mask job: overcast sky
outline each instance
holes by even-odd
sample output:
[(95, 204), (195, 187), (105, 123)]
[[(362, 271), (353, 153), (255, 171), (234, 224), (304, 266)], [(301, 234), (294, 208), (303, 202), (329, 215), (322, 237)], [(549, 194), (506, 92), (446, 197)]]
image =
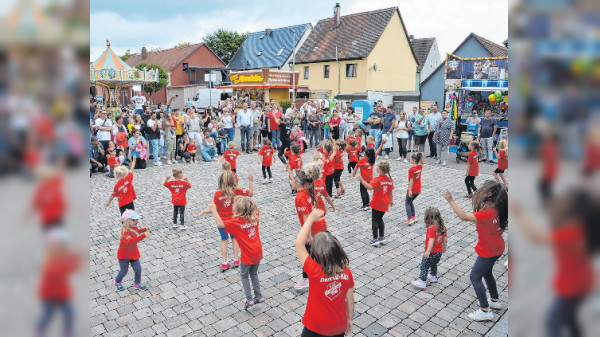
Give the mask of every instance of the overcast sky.
[(305, 23), (315, 24), (320, 20), (332, 16), (335, 3), (340, 2), (342, 16), (355, 13), (390, 7), (398, 6), (409, 35), (413, 35), (417, 38), (436, 37), (443, 60), (446, 52), (451, 52), (472, 32), (500, 44), (508, 35), (508, 0), (457, 0), (453, 1), (435, 0), (380, 0), (376, 1), (354, 0), (341, 1), (319, 0), (302, 0), (300, 8), (297, 1), (249, 0), (210, 1), (206, 0), (128, 0), (124, 1), (104, 0), (92, 0), (91, 4), (90, 43), (90, 60), (95, 61), (106, 47), (106, 39), (110, 40), (113, 50), (121, 56), (127, 49), (131, 49), (132, 53), (138, 53), (143, 45), (150, 49), (156, 47), (165, 49), (184, 42), (198, 43), (202, 41), (203, 37), (221, 28), (243, 32), (254, 32), (270, 28), (275, 28)]

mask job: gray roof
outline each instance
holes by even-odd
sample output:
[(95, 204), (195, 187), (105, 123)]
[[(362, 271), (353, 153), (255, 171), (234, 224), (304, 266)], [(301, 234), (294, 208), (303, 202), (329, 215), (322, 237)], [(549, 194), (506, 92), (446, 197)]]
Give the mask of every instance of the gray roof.
[[(301, 38), (305, 31), (311, 23), (272, 29), (271, 28), (270, 34), (266, 35), (266, 30), (248, 34), (245, 40), (228, 64), (228, 68), (235, 69), (249, 69), (272, 68), (278, 68), (282, 67), (291, 54), (293, 49)], [(293, 29), (296, 33), (296, 41), (294, 41), (294, 34), (287, 29)], [(284, 48), (281, 54), (278, 56), (279, 51)]]
[(424, 38), (420, 39), (414, 39), (410, 41), (414, 51), (417, 58), (418, 66), (418, 72), (421, 72), (429, 54), (430, 50), (435, 42), (435, 38)]

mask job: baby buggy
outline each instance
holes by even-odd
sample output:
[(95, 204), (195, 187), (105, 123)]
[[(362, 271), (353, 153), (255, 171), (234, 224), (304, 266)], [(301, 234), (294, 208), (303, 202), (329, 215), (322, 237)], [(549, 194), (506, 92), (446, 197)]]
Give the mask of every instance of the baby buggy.
[[(464, 132), (461, 133), (459, 145), (457, 146), (456, 153), (456, 162), (459, 163), (461, 159), (467, 161), (470, 151), (468, 147), (471, 141), (477, 140), (477, 136), (470, 132)], [(477, 149), (478, 155), (478, 160), (482, 159), (483, 154), (479, 145)]]

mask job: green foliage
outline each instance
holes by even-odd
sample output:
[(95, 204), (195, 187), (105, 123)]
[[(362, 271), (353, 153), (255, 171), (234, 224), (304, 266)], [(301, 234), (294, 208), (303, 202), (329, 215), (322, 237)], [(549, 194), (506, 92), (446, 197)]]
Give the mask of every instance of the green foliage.
[(503, 45), (507, 48), (508, 48), (508, 39), (507, 39), (503, 41)]
[(164, 88), (168, 85), (168, 75), (160, 65), (154, 64), (148, 64), (143, 62), (136, 65), (136, 69), (143, 70), (145, 66), (148, 70), (153, 69), (157, 69), (159, 72), (159, 81), (155, 83), (142, 84), (142, 90), (152, 95), (152, 93), (156, 92)]
[(287, 109), (291, 107), (292, 103), (290, 100), (282, 100), (280, 103), (281, 108), (284, 113), (288, 110)]
[(123, 61), (127, 61), (130, 57), (131, 56), (131, 52), (130, 49), (127, 49), (126, 53), (122, 56), (121, 55), (121, 60)]
[(205, 37), (203, 41), (225, 64), (228, 64), (231, 59), (242, 44), (247, 36), (247, 33), (241, 34), (233, 31), (229, 31), (224, 29), (218, 29), (217, 31)]
[(189, 42), (183, 42), (185, 43), (180, 43), (175, 46), (175, 48), (184, 47), (190, 46), (192, 44)]

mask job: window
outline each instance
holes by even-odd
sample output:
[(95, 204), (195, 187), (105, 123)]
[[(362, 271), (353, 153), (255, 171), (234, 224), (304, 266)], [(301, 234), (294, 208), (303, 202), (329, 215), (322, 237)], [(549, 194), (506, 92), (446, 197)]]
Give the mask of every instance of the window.
[(346, 77), (349, 78), (356, 78), (357, 76), (357, 64), (346, 64)]
[(283, 52), (285, 49), (285, 47), (282, 47), (278, 52), (276, 55), (277, 56), (281, 56)]
[(304, 66), (304, 79), (309, 79), (309, 68), (308, 66)]
[(404, 102), (394, 101), (393, 103), (393, 107), (394, 111), (398, 114), (399, 112), (404, 111)]
[(324, 65), (324, 73), (323, 77), (326, 79), (329, 78), (330, 68), (330, 66), (328, 65)]

